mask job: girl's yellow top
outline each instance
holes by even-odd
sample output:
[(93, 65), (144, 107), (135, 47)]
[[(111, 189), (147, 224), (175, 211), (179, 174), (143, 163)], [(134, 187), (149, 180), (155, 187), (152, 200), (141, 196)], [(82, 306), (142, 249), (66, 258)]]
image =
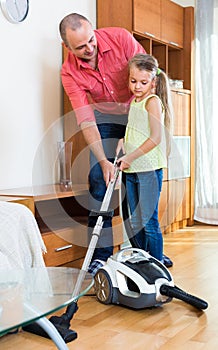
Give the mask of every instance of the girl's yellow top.
[[(150, 98), (154, 96), (160, 100), (158, 96), (154, 94), (147, 97), (140, 102), (136, 102), (135, 99), (131, 102), (125, 136), (125, 150), (127, 155), (137, 148), (147, 140), (150, 136), (150, 129), (149, 118), (148, 113), (146, 109), (146, 104)], [(162, 107), (161, 128), (161, 133), (162, 135), (160, 144), (147, 153), (133, 161), (131, 166), (124, 171), (130, 173), (137, 172), (142, 172), (154, 170), (167, 167), (166, 146), (165, 134), (164, 119), (164, 108), (161, 101)]]

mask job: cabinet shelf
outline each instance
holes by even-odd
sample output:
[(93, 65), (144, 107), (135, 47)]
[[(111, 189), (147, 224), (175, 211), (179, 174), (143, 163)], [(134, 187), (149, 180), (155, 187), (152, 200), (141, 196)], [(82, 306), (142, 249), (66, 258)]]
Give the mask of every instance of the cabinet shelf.
[(182, 74), (183, 70), (182, 59), (181, 60), (182, 54), (182, 49), (171, 44), (167, 44), (160, 40), (154, 39), (136, 32), (132, 32), (134, 37), (144, 48), (147, 53), (152, 55), (157, 58), (159, 63), (159, 67), (166, 72), (171, 79), (177, 79), (182, 80), (183, 76)]

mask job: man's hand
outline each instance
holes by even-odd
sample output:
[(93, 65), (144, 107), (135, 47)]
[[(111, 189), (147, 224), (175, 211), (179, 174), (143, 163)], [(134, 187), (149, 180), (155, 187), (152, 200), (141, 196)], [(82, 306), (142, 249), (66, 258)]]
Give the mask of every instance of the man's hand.
[(108, 185), (110, 181), (114, 181), (116, 179), (114, 178), (115, 172), (115, 166), (109, 161), (107, 159), (105, 155), (100, 134), (97, 127), (96, 123), (92, 122), (84, 122), (81, 124), (81, 128), (86, 142), (94, 154), (98, 161), (101, 167), (103, 173), (103, 177), (106, 183), (106, 187)]
[(115, 172), (115, 168), (113, 164), (114, 163), (112, 163), (106, 159), (99, 162), (102, 169), (104, 179), (106, 183), (106, 185), (107, 187), (110, 181), (112, 181), (112, 182), (116, 179), (114, 178)]

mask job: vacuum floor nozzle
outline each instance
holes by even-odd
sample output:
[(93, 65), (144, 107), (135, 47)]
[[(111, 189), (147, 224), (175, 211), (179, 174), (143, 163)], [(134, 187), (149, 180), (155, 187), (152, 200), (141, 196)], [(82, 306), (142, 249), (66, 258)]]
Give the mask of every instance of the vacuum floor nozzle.
[[(77, 338), (77, 334), (75, 331), (68, 328), (65, 328), (59, 325), (54, 325), (57, 330), (58, 331), (65, 342), (66, 343), (70, 342), (76, 339)], [(43, 328), (36, 323), (32, 323), (28, 325), (21, 328), (23, 329), (23, 330), (28, 332), (45, 338), (49, 338), (50, 340), (50, 336), (45, 332)]]

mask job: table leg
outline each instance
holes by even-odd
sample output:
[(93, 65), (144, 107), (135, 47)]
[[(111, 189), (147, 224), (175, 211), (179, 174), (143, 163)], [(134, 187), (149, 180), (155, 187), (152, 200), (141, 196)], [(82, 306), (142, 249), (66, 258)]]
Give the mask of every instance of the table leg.
[(48, 334), (55, 344), (59, 350), (68, 350), (68, 348), (66, 344), (61, 336), (55, 327), (46, 317), (43, 317), (35, 321), (39, 326), (44, 329), (44, 331)]

